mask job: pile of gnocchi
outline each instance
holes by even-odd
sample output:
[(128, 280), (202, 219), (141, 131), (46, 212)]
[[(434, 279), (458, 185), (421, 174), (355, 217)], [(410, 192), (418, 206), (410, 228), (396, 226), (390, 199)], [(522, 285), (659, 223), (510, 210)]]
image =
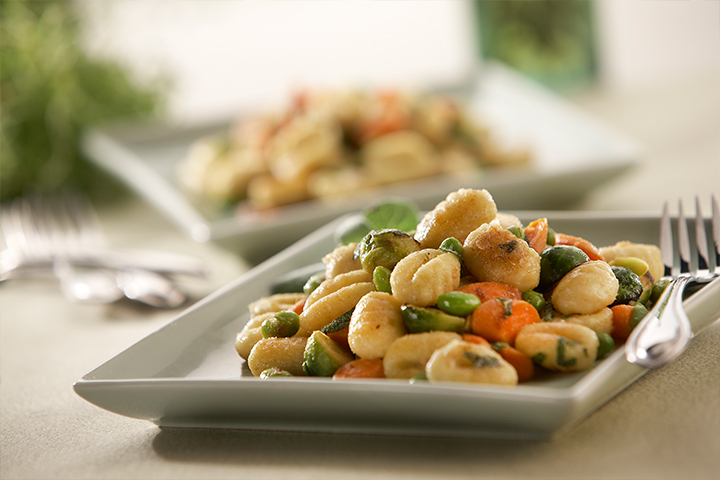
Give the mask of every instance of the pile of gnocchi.
[(663, 263), (658, 246), (626, 242), (599, 248), (586, 239), (553, 230), (544, 217), (524, 226), (516, 216), (499, 212), (489, 191), (460, 188), (425, 215), (412, 233), (390, 229), (369, 232), (360, 242), (340, 245), (322, 259), (325, 269), (309, 278), (300, 292), (277, 293), (249, 304), (250, 319), (236, 337), (235, 346), (255, 377), (318, 376), (335, 379), (380, 378), (435, 382), (457, 382), (511, 386), (534, 379), (540, 370), (574, 372), (587, 370), (625, 340), (663, 290)]
[(238, 121), (224, 134), (207, 136), (195, 141), (177, 170), (178, 185), (192, 197), (205, 203), (223, 206), (237, 202), (243, 213), (260, 211), (307, 200), (341, 196), (362, 190), (403, 181), (500, 165), (515, 165), (529, 162), (531, 154), (525, 149), (511, 150), (500, 144), (487, 126), (473, 116), (461, 102), (447, 95), (390, 90), (351, 90), (301, 91), (280, 111), (261, 112)]

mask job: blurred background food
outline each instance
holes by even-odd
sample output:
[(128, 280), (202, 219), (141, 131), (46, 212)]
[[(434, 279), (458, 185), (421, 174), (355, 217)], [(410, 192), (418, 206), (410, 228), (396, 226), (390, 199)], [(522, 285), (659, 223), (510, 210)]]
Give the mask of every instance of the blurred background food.
[[(568, 98), (603, 115), (606, 96), (632, 99), (626, 112), (612, 111), (613, 119), (641, 138), (645, 133), (633, 108), (657, 109), (658, 132), (680, 130), (692, 122), (705, 129), (712, 109), (717, 109), (717, 95), (711, 98), (701, 118), (684, 118), (689, 102), (701, 102), (685, 84), (706, 86), (717, 79), (720, 68), (717, 2), (514, 1), (440, 2), (187, 2), (110, 0), (105, 2), (44, 1), (26, 2), (0, 1), (0, 103), (0, 195), (3, 201), (30, 190), (53, 191), (69, 187), (112, 193), (112, 179), (97, 172), (81, 153), (78, 140), (84, 129), (109, 121), (154, 118), (180, 123), (195, 123), (288, 105), (293, 93), (306, 88), (318, 91), (349, 86), (373, 89), (392, 86), (401, 91), (463, 92), (488, 59), (498, 59)], [(660, 99), (664, 87), (679, 93), (662, 104), (642, 104), (645, 93), (655, 91)]]

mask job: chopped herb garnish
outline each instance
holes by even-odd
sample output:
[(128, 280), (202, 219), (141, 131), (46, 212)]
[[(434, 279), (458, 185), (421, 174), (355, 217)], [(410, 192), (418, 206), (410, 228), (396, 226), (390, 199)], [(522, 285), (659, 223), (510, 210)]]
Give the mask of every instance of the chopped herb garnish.
[(473, 367), (477, 368), (492, 367), (499, 367), (500, 363), (497, 358), (489, 356), (482, 356), (470, 351), (463, 351), (463, 356), (469, 360)]
[(503, 314), (505, 318), (506, 318), (512, 315), (513, 311), (513, 302), (512, 300), (507, 298), (499, 297), (496, 301), (500, 302), (504, 310)]
[(325, 334), (333, 333), (341, 330), (349, 325), (354, 308), (354, 307), (339, 317), (334, 320), (330, 323), (321, 329), (321, 332)]
[(560, 366), (564, 366), (569, 367), (574, 366), (577, 362), (577, 358), (565, 358), (566, 351), (566, 347), (571, 346), (577, 345), (577, 343), (573, 341), (563, 337), (561, 337), (557, 343), (557, 364)]
[(514, 251), (517, 245), (517, 240), (513, 240), (508, 243), (504, 244), (499, 244), (498, 246), (499, 248), (507, 250), (508, 254)]

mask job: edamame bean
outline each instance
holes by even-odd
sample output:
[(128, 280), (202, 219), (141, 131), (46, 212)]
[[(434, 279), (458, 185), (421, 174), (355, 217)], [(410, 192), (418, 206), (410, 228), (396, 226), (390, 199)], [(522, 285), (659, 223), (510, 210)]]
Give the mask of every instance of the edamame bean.
[(262, 371), (258, 377), (262, 379), (266, 379), (276, 377), (292, 377), (293, 375), (286, 371), (278, 368), (273, 367)]
[(480, 299), (475, 295), (463, 292), (455, 291), (442, 294), (438, 298), (437, 303), (437, 307), (444, 312), (458, 316), (465, 316), (471, 314), (481, 303)]
[(462, 243), (457, 239), (453, 237), (446, 238), (440, 245), (439, 249), (445, 252), (455, 254), (460, 260), (462, 259), (463, 247)]
[(517, 226), (511, 226), (507, 229), (511, 232), (518, 238), (522, 240), (526, 240), (526, 236), (525, 233), (523, 229)]
[(274, 316), (264, 320), (261, 327), (261, 331), (263, 338), (278, 337), (290, 337), (296, 334), (299, 329), (299, 317), (296, 313), (289, 311), (277, 312)]
[(541, 316), (544, 314), (545, 310), (544, 310), (546, 302), (543, 295), (533, 290), (529, 290), (522, 293), (522, 299), (526, 301), (532, 305), (538, 312)]
[(611, 335), (606, 333), (602, 333), (598, 332), (597, 335), (599, 342), (598, 350), (597, 354), (597, 358), (600, 359), (604, 358), (612, 352), (614, 348), (614, 340)]

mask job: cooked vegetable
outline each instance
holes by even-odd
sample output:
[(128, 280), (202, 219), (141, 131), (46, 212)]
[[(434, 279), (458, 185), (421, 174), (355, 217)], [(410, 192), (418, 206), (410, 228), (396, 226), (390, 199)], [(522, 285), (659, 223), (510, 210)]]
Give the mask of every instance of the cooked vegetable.
[(669, 284), (669, 280), (659, 280), (654, 283), (651, 289), (649, 297), (645, 303), (646, 308), (650, 308), (658, 301), (667, 285)]
[(456, 255), (461, 262), (462, 260), (463, 246), (461, 242), (453, 237), (445, 239), (440, 245), (439, 250), (449, 253), (452, 253)]
[(402, 318), (409, 333), (417, 333), (431, 331), (452, 331), (461, 333), (465, 324), (465, 318), (445, 313), (439, 309), (423, 307), (417, 307), (410, 305), (403, 305), (401, 308)]
[(279, 312), (263, 321), (261, 328), (261, 333), (264, 338), (275, 337), (290, 337), (296, 334), (299, 329), (299, 315), (290, 311), (286, 311), (282, 312)]
[(643, 291), (643, 286), (638, 275), (628, 268), (616, 266), (610, 266), (611, 269), (618, 281), (618, 290), (614, 304), (629, 304), (638, 301)]
[(597, 332), (598, 339), (599, 343), (597, 357), (598, 359), (602, 359), (606, 357), (614, 350), (615, 344), (613, 338), (610, 334)]
[(355, 256), (360, 259), (363, 268), (367, 273), (372, 273), (377, 266), (382, 266), (392, 270), (399, 261), (411, 253), (420, 250), (420, 244), (408, 234), (399, 230), (387, 229), (388, 230), (374, 231), (370, 232), (358, 245), (355, 251)]
[(620, 342), (624, 342), (638, 323), (647, 315), (648, 311), (643, 304), (628, 305), (623, 304), (610, 307), (613, 314), (613, 322), (614, 326), (612, 334), (613, 337)]
[(302, 364), (302, 369), (307, 375), (316, 376), (332, 376), (341, 366), (354, 360), (351, 354), (345, 351), (326, 335), (320, 331), (315, 331), (307, 340), (307, 344), (304, 349), (304, 360)]
[(356, 359), (339, 367), (333, 376), (333, 380), (353, 379), (364, 378), (385, 378), (382, 359)]
[(388, 293), (392, 293), (392, 290), (390, 282), (391, 270), (383, 266), (379, 266), (374, 269), (372, 278), (375, 286), (376, 290)]
[(497, 353), (492, 348), (478, 344), (468, 343), (461, 340), (455, 340), (435, 351), (427, 363), (426, 368), (426, 376), (430, 382), (458, 382), (514, 386), (518, 383), (518, 376), (516, 370)]
[(563, 245), (556, 245), (543, 251), (541, 255), (540, 268), (540, 278), (538, 288), (539, 292), (545, 292), (556, 283), (565, 275), (574, 268), (583, 263), (587, 262), (589, 258), (583, 251), (576, 247)]
[(527, 239), (524, 230), (519, 226), (513, 225), (509, 227), (508, 226), (507, 230), (514, 234), (518, 239), (527, 241)]
[(633, 257), (641, 259), (648, 264), (650, 274), (655, 282), (662, 277), (664, 273), (664, 266), (660, 249), (656, 245), (638, 244), (626, 241), (623, 241), (611, 246), (601, 248), (600, 251), (606, 261), (610, 262), (619, 257)]
[(605, 260), (605, 259), (598, 248), (590, 242), (583, 238), (561, 233), (555, 233), (555, 245), (565, 245), (574, 246), (582, 250), (587, 255), (590, 260)]
[(617, 257), (607, 262), (612, 266), (623, 267), (630, 269), (634, 273), (640, 277), (646, 274), (649, 270), (649, 265), (643, 260), (639, 258), (635, 257)]
[(524, 235), (529, 245), (539, 254), (543, 252), (547, 246), (548, 232), (548, 223), (546, 218), (541, 218), (530, 223), (524, 230)]
[(315, 291), (326, 278), (325, 272), (324, 271), (315, 274), (308, 278), (303, 286), (302, 290), (306, 295), (310, 295), (311, 293)]
[(470, 343), (474, 343), (480, 345), (491, 346), (490, 342), (489, 342), (484, 338), (478, 335), (473, 334), (469, 333), (463, 333), (461, 336), (463, 341)]
[(483, 303), (472, 313), (472, 332), (492, 342), (505, 342), (514, 346), (515, 338), (522, 327), (529, 324), (540, 322), (539, 314), (533, 306), (522, 300), (513, 300), (499, 297)]
[(534, 290), (530, 290), (523, 292), (521, 298), (531, 304), (537, 310), (539, 314), (543, 315), (546, 302), (544, 296)]
[(605, 261), (588, 261), (576, 267), (562, 277), (553, 290), (551, 300), (554, 308), (559, 312), (565, 315), (594, 313), (614, 303), (617, 294), (619, 283), (610, 266)]
[(515, 348), (504, 342), (497, 342), (492, 344), (492, 348), (506, 361), (515, 368), (518, 378), (518, 382), (525, 382), (530, 380), (533, 378), (535, 371), (535, 365), (531, 358), (521, 352)]
[(437, 300), (437, 307), (444, 312), (453, 315), (464, 317), (472, 313), (481, 303), (480, 299), (475, 295), (471, 293), (467, 293), (460, 291), (452, 291), (440, 295)]
[(296, 293), (308, 293), (305, 288), (312, 282), (309, 280), (313, 278), (318, 279), (324, 278), (324, 266), (318, 263), (292, 271), (275, 281), (271, 287), (271, 294)]
[(273, 367), (262, 371), (259, 376), (259, 378), (264, 379), (272, 378), (277, 377), (292, 377), (293, 375), (286, 371), (278, 368)]

